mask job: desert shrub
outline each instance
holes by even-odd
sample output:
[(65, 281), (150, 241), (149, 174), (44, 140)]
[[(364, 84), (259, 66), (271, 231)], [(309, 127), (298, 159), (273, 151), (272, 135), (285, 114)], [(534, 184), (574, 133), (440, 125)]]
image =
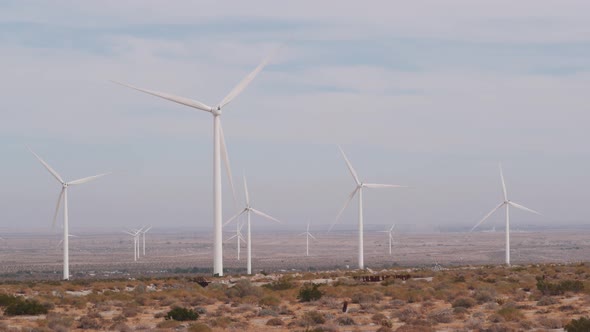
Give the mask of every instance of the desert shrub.
[(382, 320), (386, 320), (387, 318), (388, 317), (381, 313), (375, 313), (371, 318), (371, 319), (373, 322), (378, 323), (382, 321)]
[(454, 278), (453, 282), (458, 283), (464, 282), (466, 281), (465, 276), (461, 275), (459, 275)]
[(420, 313), (413, 308), (411, 307), (407, 307), (397, 312), (395, 316), (398, 317), (399, 320), (403, 322), (409, 322), (409, 321), (417, 319), (420, 315)]
[(292, 315), (295, 313), (291, 310), (290, 310), (288, 306), (284, 305), (283, 305), (279, 307), (279, 309), (278, 313), (281, 315)]
[(17, 297), (12, 295), (4, 294), (0, 294), (0, 307), (5, 307), (15, 303), (18, 302), (22, 301), (20, 297)]
[(424, 325), (420, 325), (406, 324), (396, 329), (396, 332), (434, 332), (435, 330), (430, 326)]
[(279, 318), (270, 318), (266, 323), (266, 325), (271, 326), (280, 326), (284, 325), (284, 322)]
[(250, 281), (245, 279), (241, 279), (232, 287), (228, 288), (225, 292), (226, 296), (230, 298), (242, 298), (250, 296), (257, 298), (261, 297), (263, 293), (262, 288), (252, 285)]
[(310, 311), (306, 312), (303, 316), (303, 320), (310, 325), (324, 324), (326, 320), (323, 314), (319, 312), (314, 310), (315, 311)]
[(273, 282), (265, 285), (263, 287), (273, 290), (277, 291), (278, 290), (285, 290), (294, 288), (295, 286), (292, 281), (292, 277), (288, 276), (284, 276)]
[(71, 325), (72, 325), (74, 320), (72, 317), (56, 313), (49, 313), (46, 318), (47, 320), (47, 326), (53, 330), (68, 330)]
[(109, 327), (109, 331), (128, 332), (133, 332), (133, 329), (132, 329), (127, 325), (124, 323), (120, 322), (116, 322)]
[(439, 310), (432, 312), (428, 315), (428, 319), (433, 322), (436, 323), (449, 323), (453, 321), (453, 310), (449, 309), (441, 309), (443, 310)]
[(485, 289), (480, 289), (476, 290), (473, 297), (478, 302), (476, 303), (481, 304), (493, 301), (495, 298), (495, 291), (492, 289), (483, 288)]
[(564, 280), (557, 283), (552, 283), (547, 281), (540, 277), (537, 277), (537, 289), (544, 295), (563, 295), (566, 291), (575, 292), (580, 292), (584, 290), (584, 285), (581, 281), (577, 280)]
[(474, 306), (475, 305), (475, 301), (473, 299), (465, 297), (461, 297), (452, 302), (452, 307), (454, 308), (459, 307), (470, 308)]
[(137, 316), (140, 312), (141, 311), (138, 307), (132, 306), (125, 306), (127, 307), (123, 307), (122, 314), (126, 317), (133, 317)]
[(269, 295), (267, 295), (260, 299), (261, 300), (257, 303), (261, 306), (277, 306), (279, 305), (281, 301), (276, 297)]
[(537, 303), (537, 306), (547, 306), (559, 303), (560, 302), (556, 299), (552, 297), (547, 296), (543, 296)]
[(199, 318), (199, 314), (194, 311), (193, 310), (179, 307), (175, 307), (169, 311), (165, 317), (166, 321), (171, 319), (177, 321), (193, 321), (198, 319)]
[(298, 299), (302, 302), (309, 302), (319, 300), (322, 296), (323, 294), (322, 291), (318, 289), (320, 285), (311, 283), (305, 283), (302, 288), (300, 288), (297, 298)]
[[(538, 317), (537, 321), (539, 325), (540, 325), (545, 328), (550, 329), (558, 329), (563, 327), (561, 320), (555, 318), (551, 318), (543, 315), (543, 316)], [(589, 330), (585, 330), (583, 331), (587, 331)]]
[(98, 319), (93, 318), (86, 315), (87, 316), (82, 316), (79, 321), (78, 328), (83, 329), (98, 329), (102, 326), (101, 325)]
[(504, 306), (496, 312), (497, 314), (501, 316), (507, 321), (516, 321), (522, 319), (524, 316), (520, 310), (513, 306)]
[(212, 329), (208, 326), (206, 324), (200, 323), (196, 323), (191, 325), (190, 325), (188, 329), (189, 332), (212, 332)]
[(173, 330), (174, 329), (178, 327), (181, 323), (177, 321), (173, 320), (164, 320), (166, 321), (159, 322), (156, 326), (161, 329)]
[(337, 325), (342, 325), (347, 326), (356, 325), (355, 321), (349, 316), (345, 315), (338, 318), (336, 321), (339, 324)]
[(380, 328), (375, 331), (378, 332), (391, 332), (393, 331), (391, 327), (385, 326), (381, 326)]
[(567, 332), (583, 332), (590, 331), (590, 318), (582, 317), (578, 319), (574, 319), (567, 324), (564, 328)]
[(380, 301), (383, 297), (384, 296), (380, 293), (376, 292), (371, 293), (363, 292), (356, 292), (358, 293), (354, 293), (351, 297), (352, 303), (356, 303), (360, 304), (367, 303), (374, 303)]
[(267, 316), (271, 316), (275, 317), (278, 316), (278, 313), (271, 309), (263, 309), (259, 311), (258, 316), (263, 316), (261, 317)]
[(8, 316), (25, 315), (36, 315), (47, 314), (48, 309), (35, 300), (21, 300), (14, 302), (6, 307), (4, 314)]

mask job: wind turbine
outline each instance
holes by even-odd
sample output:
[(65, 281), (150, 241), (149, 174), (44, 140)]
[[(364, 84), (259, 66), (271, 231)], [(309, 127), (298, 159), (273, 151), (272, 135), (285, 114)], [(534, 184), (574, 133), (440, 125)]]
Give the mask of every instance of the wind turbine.
[(310, 225), (308, 221), (306, 232), (298, 234), (300, 235), (298, 236), (305, 235), (306, 235), (306, 256), (309, 256), (309, 239), (310, 237), (315, 240), (317, 240), (309, 231), (309, 229)]
[(236, 234), (227, 239), (226, 241), (229, 241), (235, 238), (237, 238), (237, 259), (240, 260), (240, 254), (241, 246), (241, 242), (245, 242), (247, 241), (243, 238), (243, 234), (241, 232), (242, 226), (243, 228), (243, 223), (240, 223), (239, 221), (235, 224), (237, 225)]
[(68, 242), (69, 234), (68, 209), (68, 187), (70, 186), (84, 184), (110, 173), (105, 173), (83, 178), (68, 182), (64, 181), (60, 175), (31, 149), (29, 148), (30, 151), (52, 175), (60, 183), (62, 187), (57, 203), (53, 221), (53, 227), (54, 227), (62, 200), (63, 200), (64, 204), (63, 242), (63, 280), (69, 280), (69, 240)]
[[(58, 243), (56, 247), (58, 247), (63, 243), (63, 239), (61, 239)], [(67, 235), (70, 237), (77, 237), (79, 236), (72, 234)]]
[(359, 269), (364, 269), (364, 259), (363, 236), (363, 189), (366, 188), (370, 189), (389, 188), (399, 188), (405, 186), (386, 184), (382, 184), (362, 183), (356, 172), (340, 146), (338, 147), (357, 186), (350, 194), (344, 206), (338, 214), (335, 221), (330, 227), (329, 231), (333, 228), (348, 205), (358, 192), (359, 215), (358, 228), (358, 238), (359, 246), (358, 259)]
[(221, 157), (223, 156), (228, 178), (235, 198), (228, 155), (221, 123), (220, 117), (222, 113), (222, 109), (241, 93), (270, 61), (276, 51), (261, 62), (258, 66), (239, 83), (215, 106), (210, 106), (195, 100), (166, 93), (139, 88), (128, 84), (114, 81), (113, 82), (139, 91), (174, 102), (196, 109), (211, 113), (213, 117), (213, 189), (214, 215), (213, 219), (214, 223), (214, 254), (213, 275), (223, 276), (222, 217), (222, 199), (221, 176)]
[(389, 241), (389, 255), (392, 255), (392, 249), (393, 235), (393, 231), (395, 227), (395, 224), (393, 224), (389, 230), (381, 231), (380, 232), (389, 234), (388, 235)]
[(139, 237), (141, 230), (141, 229), (137, 230), (130, 230), (122, 231), (125, 233), (132, 236), (133, 238), (134, 244), (133, 242), (134, 252), (134, 261), (138, 261), (137, 260), (139, 257)]
[(246, 213), (247, 217), (247, 273), (248, 275), (252, 274), (251, 263), (251, 243), (252, 245), (251, 236), (251, 213), (255, 214), (270, 220), (281, 223), (280, 221), (258, 210), (251, 207), (250, 203), (248, 190), (247, 185), (246, 178), (244, 175), (244, 181), (245, 199), (246, 205), (244, 209), (225, 222), (224, 226), (229, 223), (243, 214)]
[(143, 243), (143, 256), (145, 256), (146, 255), (145, 250), (145, 234), (152, 229), (153, 226), (148, 226), (150, 227), (145, 228), (147, 229), (141, 230)]
[(504, 201), (495, 208), (481, 219), (470, 231), (471, 232), (498, 210), (504, 206), (506, 207), (506, 223), (505, 238), (506, 236), (505, 261), (506, 265), (510, 266), (510, 233), (509, 210), (510, 206), (526, 211), (541, 215), (539, 212), (535, 211), (524, 206), (511, 201), (508, 198), (507, 192), (502, 169), (501, 164), (499, 165), (503, 192)]

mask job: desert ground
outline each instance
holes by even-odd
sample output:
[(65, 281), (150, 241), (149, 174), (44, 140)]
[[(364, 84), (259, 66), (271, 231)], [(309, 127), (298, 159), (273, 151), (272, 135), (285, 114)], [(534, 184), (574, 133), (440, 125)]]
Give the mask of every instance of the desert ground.
[[(2, 243), (0, 294), (0, 331), (281, 331), (563, 331), (572, 320), (590, 316), (590, 265), (586, 263), (590, 247), (587, 232), (513, 233), (513, 267), (503, 267), (503, 233), (446, 233), (397, 236), (392, 255), (388, 254), (387, 238), (380, 233), (366, 233), (365, 247), (367, 271), (354, 270), (357, 259), (354, 233), (317, 234), (319, 241), (310, 243), (310, 257), (305, 257), (305, 239), (291, 234), (257, 234), (255, 238), (253, 267), (256, 275), (244, 276), (245, 248), (241, 253), (241, 261), (236, 260), (236, 242), (226, 243), (224, 252), (227, 271), (225, 277), (211, 277), (210, 270), (211, 237), (194, 234), (167, 234), (155, 232), (147, 236), (146, 256), (134, 263), (131, 237), (115, 234), (81, 234), (71, 241), (72, 281), (60, 281), (61, 253), (56, 236), (11, 235)], [(33, 301), (46, 311), (33, 315), (10, 315), (9, 302)], [(181, 322), (167, 316), (174, 307), (197, 313), (199, 318)], [(315, 288), (321, 294), (306, 301), (306, 291)], [(358, 277), (378, 277), (374, 283)], [(348, 303), (347, 312), (342, 311), (344, 302)], [(201, 283), (204, 279), (210, 283), (204, 287)]]

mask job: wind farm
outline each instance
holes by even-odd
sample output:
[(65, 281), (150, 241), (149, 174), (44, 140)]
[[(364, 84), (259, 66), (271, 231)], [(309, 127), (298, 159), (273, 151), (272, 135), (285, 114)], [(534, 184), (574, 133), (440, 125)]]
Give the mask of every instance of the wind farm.
[(19, 2), (0, 3), (2, 67), (0, 109), (0, 331), (18, 332), (83, 331), (302, 331), (311, 332), (590, 331), (590, 213), (584, 208), (590, 189), (588, 110), (590, 4), (579, 2), (563, 4), (523, 0), (518, 4), (449, 2), (413, 3), (267, 2), (255, 0), (249, 3), (157, 2), (37, 3), (34, 8)]

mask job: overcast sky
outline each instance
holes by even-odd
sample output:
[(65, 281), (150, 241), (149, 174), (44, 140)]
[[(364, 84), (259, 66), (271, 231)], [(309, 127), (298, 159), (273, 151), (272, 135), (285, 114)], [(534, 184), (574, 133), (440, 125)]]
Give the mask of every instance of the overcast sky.
[[(0, 1), (0, 155), (0, 230), (49, 229), (60, 187), (25, 148), (27, 143), (65, 178), (70, 180), (112, 170), (112, 175), (70, 190), (70, 224), (73, 229), (88, 227), (113, 228), (150, 224), (160, 227), (184, 226), (212, 230), (212, 116), (109, 83), (114, 79), (215, 104), (280, 43), (286, 44), (246, 91), (225, 108), (222, 119), (239, 198), (243, 197), (241, 175), (247, 173), (253, 206), (286, 222), (285, 229), (301, 227), (309, 220), (318, 229), (332, 223), (354, 185), (335, 144), (341, 144), (363, 181), (402, 184), (411, 188), (366, 191), (365, 196), (365, 220), (369, 227), (379, 228), (394, 222), (408, 229), (473, 225), (502, 200), (498, 163), (503, 163), (510, 199), (543, 213), (544, 217), (514, 211), (513, 227), (588, 224), (590, 210), (585, 206), (590, 193), (589, 168), (590, 1), (477, 1), (465, 0), (405, 2), (277, 1), (95, 1)], [(356, 202), (347, 209), (337, 229), (355, 228)], [(224, 219), (236, 212), (224, 177)], [(502, 212), (481, 227), (502, 227)], [(255, 220), (260, 230), (267, 221)]]

